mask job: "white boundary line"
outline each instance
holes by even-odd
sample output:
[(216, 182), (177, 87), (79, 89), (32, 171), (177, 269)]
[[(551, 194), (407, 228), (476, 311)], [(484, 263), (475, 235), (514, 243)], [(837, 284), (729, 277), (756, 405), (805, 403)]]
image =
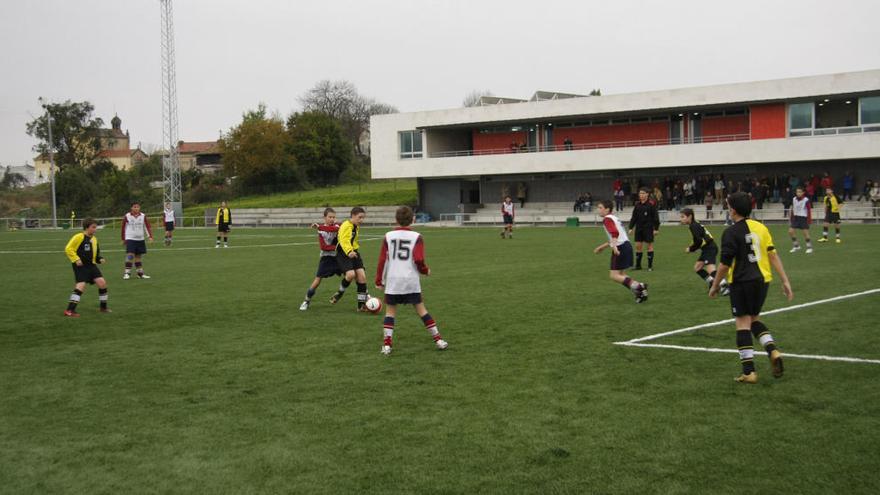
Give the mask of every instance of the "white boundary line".
[[(237, 249), (260, 248), (275, 247), (292, 246), (315, 245), (314, 241), (309, 242), (304, 242), (282, 243), (270, 244), (238, 245), (232, 246), (228, 249)], [(153, 249), (148, 253), (162, 252), (171, 253), (169, 252), (199, 250), (210, 250), (215, 249), (214, 246), (203, 246), (199, 247), (189, 247), (165, 249)], [(13, 250), (11, 251), (0, 251), (0, 254), (64, 254), (64, 250), (58, 251), (35, 251)], [(103, 250), (102, 248), (101, 253), (115, 253), (126, 252), (122, 249)], [(369, 237), (359, 240), (362, 242), (377, 240), (383, 237)]]
[[(651, 335), (613, 343), (615, 345), (634, 347), (655, 348), (707, 352), (738, 353), (736, 349), (726, 349), (660, 344), (647, 344), (642, 342), (654, 340), (668, 336), (731, 323), (736, 321), (732, 318), (714, 322), (706, 323)], [(803, 308), (872, 294), (880, 293), (880, 288), (859, 292), (776, 309), (761, 313), (762, 316), (790, 311)], [(836, 356), (808, 355), (785, 353), (786, 357), (821, 360), (880, 364), (880, 360)]]

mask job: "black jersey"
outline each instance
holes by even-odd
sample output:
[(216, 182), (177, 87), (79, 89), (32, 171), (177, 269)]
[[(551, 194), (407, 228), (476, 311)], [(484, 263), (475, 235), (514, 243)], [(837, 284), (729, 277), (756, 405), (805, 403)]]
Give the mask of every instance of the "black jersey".
[(767, 228), (761, 223), (751, 219), (742, 219), (726, 229), (722, 237), (721, 263), (731, 267), (728, 276), (728, 281), (732, 283), (760, 280), (770, 282), (772, 277), (769, 253), (775, 249), (771, 236)]
[(634, 207), (631, 219), (629, 223), (629, 229), (636, 227), (640, 228), (640, 229), (649, 227), (654, 230), (659, 230), (660, 224), (658, 209), (652, 201), (649, 200), (645, 202), (637, 202)]
[(701, 224), (695, 220), (693, 220), (689, 226), (689, 229), (692, 236), (692, 243), (689, 247), (689, 251), (693, 252), (699, 249), (714, 245), (715, 243), (714, 239), (710, 232)]

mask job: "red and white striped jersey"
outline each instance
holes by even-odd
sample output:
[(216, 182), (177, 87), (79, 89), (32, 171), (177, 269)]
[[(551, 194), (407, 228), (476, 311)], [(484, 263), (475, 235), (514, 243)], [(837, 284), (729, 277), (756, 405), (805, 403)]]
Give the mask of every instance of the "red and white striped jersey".
[(376, 276), (376, 286), (384, 286), (385, 294), (408, 294), (421, 292), (419, 273), (427, 274), (428, 268), (425, 262), (423, 237), (407, 227), (400, 227), (385, 234), (381, 248)]
[(322, 257), (325, 256), (335, 256), (337, 248), (339, 226), (338, 224), (328, 225), (324, 224), (318, 226), (318, 231), (317, 235)]
[(129, 212), (124, 216), (122, 224), (122, 240), (145, 240), (145, 234), (152, 238), (152, 233), (149, 221), (143, 213), (140, 213), (136, 216)]
[(810, 198), (805, 195), (802, 199), (795, 196), (792, 201), (791, 216), (794, 217), (794, 216), (805, 217), (811, 220), (811, 212), (812, 206)]
[(614, 246), (618, 246), (629, 241), (626, 231), (618, 218), (614, 215), (608, 214), (603, 219), (603, 225), (609, 240), (609, 243)]
[(514, 204), (511, 202), (503, 202), (501, 206), (501, 209), (502, 215), (508, 215), (512, 217), (514, 216), (515, 208)]

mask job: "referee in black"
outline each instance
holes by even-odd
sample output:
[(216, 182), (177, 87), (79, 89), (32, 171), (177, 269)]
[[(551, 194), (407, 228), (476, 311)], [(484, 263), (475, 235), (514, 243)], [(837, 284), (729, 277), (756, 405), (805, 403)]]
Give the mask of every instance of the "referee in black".
[(659, 232), (660, 225), (658, 209), (655, 202), (649, 199), (649, 191), (645, 188), (639, 189), (639, 200), (634, 206), (633, 212), (629, 224), (629, 233), (634, 235), (636, 250), (636, 263), (635, 270), (642, 270), (643, 243), (648, 243), (648, 271), (652, 271), (653, 267), (654, 253), (653, 239)]

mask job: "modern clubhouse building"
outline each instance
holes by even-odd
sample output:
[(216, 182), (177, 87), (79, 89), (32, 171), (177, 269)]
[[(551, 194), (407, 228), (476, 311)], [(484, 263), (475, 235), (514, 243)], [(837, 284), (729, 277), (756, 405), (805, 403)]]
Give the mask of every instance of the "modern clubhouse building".
[(611, 182), (616, 178), (650, 181), (657, 177), (713, 174), (746, 177), (791, 173), (800, 175), (827, 172), (838, 178), (850, 170), (858, 180), (880, 179), (880, 70), (614, 95), (586, 96), (538, 91), (529, 101), (485, 96), (475, 107), (374, 116), (371, 120), (372, 178), (417, 178), (421, 208), (433, 215), (473, 209), (482, 203), (499, 203), (502, 190), (516, 191), (518, 185), (526, 185), (529, 201), (548, 202), (572, 201), (581, 192), (591, 190), (596, 198), (610, 198)]

